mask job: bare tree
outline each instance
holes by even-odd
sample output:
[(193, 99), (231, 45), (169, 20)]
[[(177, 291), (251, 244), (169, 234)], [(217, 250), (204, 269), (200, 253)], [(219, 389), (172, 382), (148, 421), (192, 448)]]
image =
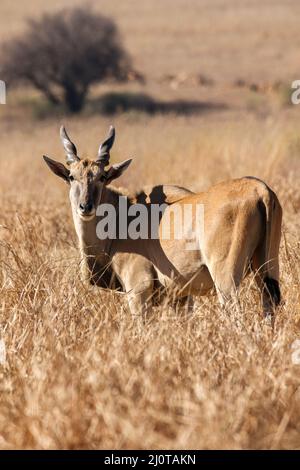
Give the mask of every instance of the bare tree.
[(10, 86), (21, 82), (32, 85), (43, 93), (52, 104), (65, 103), (70, 112), (79, 112), (83, 107), (90, 85), (94, 83), (109, 79), (121, 81), (128, 79), (133, 72), (131, 62), (121, 43), (120, 37), (116, 26), (113, 21), (86, 8), (74, 8), (60, 11), (54, 14), (45, 14), (40, 20), (29, 20), (28, 30), (24, 34), (5, 43), (1, 54), (0, 75)]

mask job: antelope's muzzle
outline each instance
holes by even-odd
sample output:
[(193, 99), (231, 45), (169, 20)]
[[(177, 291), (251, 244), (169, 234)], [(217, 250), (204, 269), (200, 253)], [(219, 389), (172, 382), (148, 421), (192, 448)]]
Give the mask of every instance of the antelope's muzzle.
[(86, 219), (90, 219), (94, 217), (95, 215), (95, 209), (92, 203), (90, 202), (86, 202), (88, 203), (80, 203), (79, 206), (78, 211), (81, 218)]

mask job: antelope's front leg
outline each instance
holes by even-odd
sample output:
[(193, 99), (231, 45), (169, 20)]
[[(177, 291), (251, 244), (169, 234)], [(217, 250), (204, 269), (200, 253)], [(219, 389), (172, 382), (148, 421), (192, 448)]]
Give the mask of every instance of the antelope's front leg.
[(134, 288), (127, 292), (127, 296), (128, 304), (132, 316), (136, 316), (141, 317), (145, 319), (150, 315), (152, 307), (152, 303), (153, 285), (148, 284), (148, 287), (139, 290)]
[(124, 269), (120, 277), (123, 283), (124, 289), (127, 294), (127, 298), (130, 311), (133, 316), (141, 316), (145, 317), (149, 315), (151, 311), (154, 286), (154, 271), (151, 263), (141, 256), (135, 255), (134, 259), (130, 259), (126, 266), (126, 270)]

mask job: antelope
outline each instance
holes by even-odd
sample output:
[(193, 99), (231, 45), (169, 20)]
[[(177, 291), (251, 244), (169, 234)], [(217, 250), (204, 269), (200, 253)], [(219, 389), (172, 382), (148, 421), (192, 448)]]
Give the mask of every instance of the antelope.
[[(164, 209), (151, 233), (157, 235), (137, 238), (120, 236), (117, 225), (114, 237), (97, 237), (97, 226), (103, 215), (99, 215), (99, 208), (109, 205), (118, 211), (119, 203), (124, 194), (113, 187), (110, 183), (119, 177), (129, 168), (132, 158), (109, 167), (110, 153), (115, 137), (115, 129), (111, 127), (106, 139), (100, 146), (96, 159), (80, 158), (64, 127), (61, 127), (60, 134), (65, 151), (68, 168), (61, 163), (44, 156), (44, 160), (52, 171), (70, 185), (69, 193), (74, 224), (83, 261), (82, 267), (83, 278), (93, 284), (107, 288), (121, 289), (127, 293), (131, 313), (137, 315), (148, 311), (151, 297), (157, 284), (174, 291), (178, 298), (206, 295), (215, 287), (220, 303), (224, 306), (226, 301), (236, 296), (242, 280), (252, 271), (261, 294), (263, 314), (273, 322), (275, 311), (281, 300), (279, 281), (279, 248), (281, 233), (282, 210), (276, 194), (260, 179), (253, 177), (244, 177), (219, 183), (203, 192), (196, 193), (177, 186), (160, 185), (148, 188), (132, 197), (127, 197), (125, 211), (133, 213), (138, 206), (144, 208), (149, 219), (152, 205), (165, 203)], [(183, 214), (186, 206), (192, 209), (185, 221), (185, 230), (179, 238), (175, 236), (176, 229), (181, 227), (182, 219), (175, 219), (174, 214), (178, 211)], [(195, 216), (198, 206), (203, 209), (202, 230), (195, 231)], [(169, 227), (169, 236), (164, 236), (164, 226)], [(193, 245), (190, 249), (191, 233), (193, 234)]]

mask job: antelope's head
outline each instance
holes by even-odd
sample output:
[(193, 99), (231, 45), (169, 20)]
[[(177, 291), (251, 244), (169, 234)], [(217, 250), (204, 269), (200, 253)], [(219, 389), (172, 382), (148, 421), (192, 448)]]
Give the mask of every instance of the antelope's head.
[(63, 125), (60, 130), (60, 135), (66, 154), (66, 162), (68, 167), (46, 156), (43, 157), (45, 161), (53, 173), (62, 178), (70, 185), (70, 197), (73, 213), (77, 214), (82, 220), (87, 221), (92, 220), (96, 214), (96, 207), (100, 204), (101, 196), (104, 186), (120, 176), (127, 168), (132, 160), (129, 159), (105, 169), (109, 164), (110, 153), (115, 137), (115, 129), (110, 127), (108, 135), (105, 141), (100, 145), (97, 157), (93, 160), (87, 158), (81, 159), (78, 156), (76, 147), (70, 139)]

